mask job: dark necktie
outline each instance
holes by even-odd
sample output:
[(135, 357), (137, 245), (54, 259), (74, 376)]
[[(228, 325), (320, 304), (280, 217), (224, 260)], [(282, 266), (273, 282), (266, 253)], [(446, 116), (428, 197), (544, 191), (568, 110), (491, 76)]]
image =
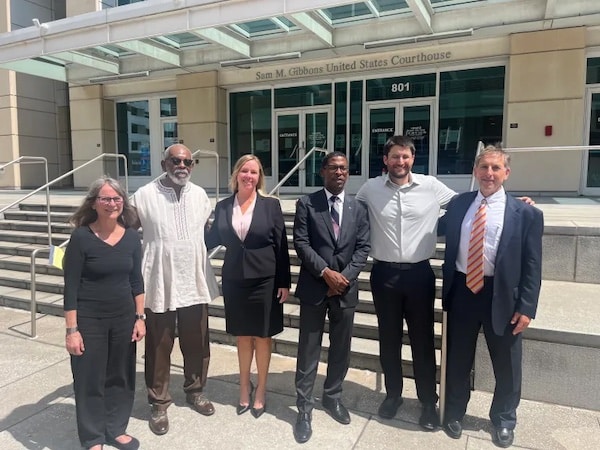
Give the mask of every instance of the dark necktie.
[(330, 211), (334, 233), (336, 240), (337, 240), (339, 236), (340, 224), (339, 214), (336, 208), (336, 204), (338, 197), (336, 196), (331, 196), (330, 198), (331, 206)]

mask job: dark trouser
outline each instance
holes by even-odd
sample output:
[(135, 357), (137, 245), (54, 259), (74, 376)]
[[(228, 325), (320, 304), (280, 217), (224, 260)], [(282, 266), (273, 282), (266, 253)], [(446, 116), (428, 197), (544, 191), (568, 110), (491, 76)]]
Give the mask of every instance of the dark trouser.
[(318, 305), (301, 304), (300, 311), (300, 330), (295, 381), (297, 396), (297, 405), (299, 412), (311, 412), (314, 405), (314, 400), (312, 396), (320, 355), (326, 312), (329, 319), (329, 347), (327, 373), (322, 396), (332, 398), (341, 398), (342, 384), (348, 370), (354, 313), (355, 307), (340, 308), (339, 297), (331, 297), (326, 299)]
[(78, 326), (83, 339), (85, 350), (82, 356), (71, 356), (71, 365), (74, 381), (77, 423), (80, 442), (85, 448), (100, 444), (104, 444), (107, 440), (125, 434), (133, 406), (135, 386), (135, 367), (136, 345), (131, 339), (135, 318), (132, 310), (131, 314), (110, 318), (96, 318), (78, 317)]
[(200, 304), (161, 313), (154, 313), (148, 309), (145, 310), (147, 315), (145, 345), (145, 377), (149, 403), (165, 411), (172, 402), (168, 389), (169, 385), (171, 356), (174, 343), (176, 325), (178, 331), (179, 343), (184, 362), (184, 384), (183, 389), (185, 393), (201, 392), (206, 383), (210, 356), (208, 324), (208, 304)]
[(494, 426), (514, 429), (516, 424), (516, 410), (520, 401), (522, 372), (521, 371), (522, 347), (522, 334), (512, 335), (513, 326), (508, 322), (503, 336), (499, 336), (494, 333), (491, 320), (491, 307), (493, 291), (493, 279), (486, 277), (484, 287), (478, 294), (473, 294), (465, 285), (465, 275), (457, 273), (449, 299), (450, 309), (448, 313), (448, 346), (445, 420), (461, 420), (465, 414), (470, 396), (470, 372), (473, 365), (478, 334), (482, 325), (496, 380), (494, 395), (489, 415)]
[(436, 367), (434, 343), (434, 315), (435, 277), (428, 260), (413, 265), (376, 262), (371, 272), (371, 288), (378, 321), (380, 348), (380, 359), (385, 379), (387, 396), (402, 396), (403, 384), (401, 350), (403, 334), (403, 319), (406, 319), (411, 346), (417, 395), (422, 403), (437, 403), (436, 384)]

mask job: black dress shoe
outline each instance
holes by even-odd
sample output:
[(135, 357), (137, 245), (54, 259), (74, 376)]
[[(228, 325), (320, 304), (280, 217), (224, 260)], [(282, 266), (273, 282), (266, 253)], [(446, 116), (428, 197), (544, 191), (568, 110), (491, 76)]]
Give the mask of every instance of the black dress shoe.
[(422, 410), (421, 415), (419, 421), (419, 425), (426, 431), (434, 431), (439, 425), (439, 418), (437, 413), (435, 404), (431, 403), (424, 403), (422, 406)]
[(380, 406), (378, 412), (379, 416), (385, 419), (390, 419), (394, 418), (397, 412), (398, 408), (402, 405), (403, 401), (402, 396), (387, 396)]
[(493, 434), (493, 441), (495, 445), (502, 448), (506, 448), (510, 447), (513, 443), (514, 439), (514, 430), (503, 427), (495, 427)]
[(297, 420), (294, 429), (294, 436), (295, 440), (299, 443), (305, 443), (311, 438), (312, 434), (311, 421), (311, 417), (309, 413), (298, 413)]
[(114, 439), (108, 439), (106, 443), (120, 450), (138, 450), (140, 446), (140, 443), (136, 438), (132, 437), (130, 441), (126, 443), (121, 443), (119, 442)]
[(445, 423), (443, 427), (446, 434), (450, 437), (454, 439), (458, 439), (461, 437), (462, 433), (462, 425), (460, 421), (449, 421)]
[(169, 422), (166, 410), (160, 410), (152, 406), (150, 421), (149, 419), (149, 427), (153, 433), (160, 436), (166, 434), (169, 430)]
[(324, 397), (322, 401), (322, 405), (325, 410), (333, 419), (342, 424), (349, 424), (351, 420), (347, 408), (343, 405), (339, 399), (333, 399), (328, 397)]

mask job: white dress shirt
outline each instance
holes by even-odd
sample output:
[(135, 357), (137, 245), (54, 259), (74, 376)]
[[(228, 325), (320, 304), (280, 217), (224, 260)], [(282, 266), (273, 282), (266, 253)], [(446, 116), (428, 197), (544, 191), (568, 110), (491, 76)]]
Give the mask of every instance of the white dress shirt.
[(485, 232), (484, 243), (484, 276), (494, 276), (495, 261), (499, 242), (502, 234), (506, 201), (506, 193), (502, 186), (499, 191), (486, 198), (479, 192), (465, 215), (461, 227), (461, 232), (459, 248), (456, 263), (456, 268), (459, 272), (466, 273), (468, 254), (468, 249), (470, 240), (472, 225), (476, 213), (484, 197), (487, 203)]
[(434, 253), (437, 240), (437, 224), (441, 207), (446, 206), (456, 193), (434, 177), (425, 175), (410, 173), (410, 183), (400, 186), (390, 181), (387, 174), (368, 180), (360, 189), (355, 198), (367, 204), (369, 214), (371, 249), (371, 255), (375, 260), (400, 263), (416, 263), (430, 258)]

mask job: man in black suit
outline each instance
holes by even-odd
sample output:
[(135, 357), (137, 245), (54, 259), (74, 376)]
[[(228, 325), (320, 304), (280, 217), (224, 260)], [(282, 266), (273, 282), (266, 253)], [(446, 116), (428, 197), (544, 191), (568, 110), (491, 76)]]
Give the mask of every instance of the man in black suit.
[(444, 429), (451, 438), (458, 439), (462, 432), (462, 421), (470, 396), (470, 373), (473, 363), (478, 333), (483, 328), (496, 379), (496, 386), (489, 415), (494, 428), (492, 438), (497, 446), (505, 448), (513, 444), (517, 407), (520, 401), (521, 387), (522, 332), (535, 316), (541, 283), (543, 216), (541, 211), (505, 193), (503, 184), (510, 174), (509, 155), (499, 147), (489, 146), (475, 159), (474, 174), (479, 183), (479, 191), (465, 193), (454, 198), (449, 204), (445, 215), (440, 222), (439, 232), (446, 235), (445, 261), (443, 268), (443, 307), (448, 313), (448, 342), (446, 399)]
[(312, 395), (320, 354), (326, 314), (329, 318), (329, 346), (327, 376), (324, 384), (322, 406), (337, 421), (343, 424), (350, 424), (350, 414), (341, 402), (342, 384), (348, 369), (354, 313), (358, 300), (358, 275), (365, 265), (370, 248), (368, 216), (365, 205), (344, 194), (344, 188), (348, 175), (348, 162), (344, 153), (332, 152), (323, 158), (320, 172), (326, 188), (298, 199), (293, 232), (295, 249), (302, 262), (296, 293), (301, 302), (300, 313), (300, 331), (295, 381), (297, 394), (298, 417), (294, 430), (294, 437), (299, 444), (308, 441), (312, 435), (311, 414), (314, 404)]

